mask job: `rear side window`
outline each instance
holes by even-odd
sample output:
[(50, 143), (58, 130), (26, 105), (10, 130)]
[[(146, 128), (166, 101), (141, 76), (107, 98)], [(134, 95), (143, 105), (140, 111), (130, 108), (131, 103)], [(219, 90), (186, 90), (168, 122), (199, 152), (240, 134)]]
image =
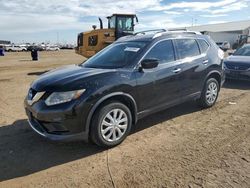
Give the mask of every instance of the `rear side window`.
[(178, 49), (176, 49), (180, 59), (184, 59), (184, 58), (196, 56), (201, 54), (200, 53), (198, 45), (196, 41), (197, 40), (191, 39), (177, 39), (175, 40), (176, 44), (176, 48)]
[(200, 47), (201, 53), (205, 53), (208, 49), (209, 47), (208, 43), (204, 40), (200, 39), (198, 39), (198, 42)]
[(149, 59), (154, 58), (159, 60), (159, 63), (165, 63), (170, 62), (175, 60), (175, 56), (173, 47), (172, 40), (166, 40), (158, 43), (151, 49), (144, 59)]

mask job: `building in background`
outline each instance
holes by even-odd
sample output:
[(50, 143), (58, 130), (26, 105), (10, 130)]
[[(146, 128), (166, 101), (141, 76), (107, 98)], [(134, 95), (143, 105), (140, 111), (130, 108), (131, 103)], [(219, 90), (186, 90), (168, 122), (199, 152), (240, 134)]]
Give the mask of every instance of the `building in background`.
[(201, 25), (188, 27), (182, 28), (175, 28), (178, 29), (185, 29), (194, 31), (198, 31), (204, 34), (208, 35), (217, 43), (222, 43), (226, 41), (229, 42), (232, 47), (238, 43), (240, 43), (242, 39), (242, 38), (246, 37), (249, 38), (250, 34), (250, 20), (244, 20), (246, 21), (241, 21), (222, 23), (215, 24)]
[(11, 41), (0, 40), (0, 46), (9, 45), (11, 44)]

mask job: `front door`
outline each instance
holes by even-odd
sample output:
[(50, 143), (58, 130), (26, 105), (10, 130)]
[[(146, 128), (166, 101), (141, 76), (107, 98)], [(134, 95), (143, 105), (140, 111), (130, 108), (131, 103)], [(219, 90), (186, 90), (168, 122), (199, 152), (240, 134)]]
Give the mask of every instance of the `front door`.
[(179, 61), (176, 61), (172, 40), (166, 40), (156, 43), (155, 45), (146, 55), (143, 59), (150, 59), (154, 58), (159, 60), (159, 64), (158, 67), (151, 69), (144, 69), (136, 73), (137, 81), (137, 90), (139, 101), (138, 107), (139, 112), (150, 112), (157, 111), (157, 109), (163, 108), (174, 103), (180, 99), (180, 80), (179, 80), (181, 72), (181, 65)]

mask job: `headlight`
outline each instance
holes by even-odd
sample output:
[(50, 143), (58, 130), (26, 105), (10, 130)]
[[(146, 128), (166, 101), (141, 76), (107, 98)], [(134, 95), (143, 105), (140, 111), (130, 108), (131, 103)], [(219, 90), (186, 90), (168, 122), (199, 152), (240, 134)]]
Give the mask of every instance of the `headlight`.
[(50, 95), (45, 101), (45, 103), (48, 107), (49, 106), (55, 105), (68, 102), (74, 99), (75, 99), (79, 98), (82, 94), (83, 93), (85, 92), (85, 89), (81, 89), (81, 90), (70, 91), (64, 92), (55, 92)]

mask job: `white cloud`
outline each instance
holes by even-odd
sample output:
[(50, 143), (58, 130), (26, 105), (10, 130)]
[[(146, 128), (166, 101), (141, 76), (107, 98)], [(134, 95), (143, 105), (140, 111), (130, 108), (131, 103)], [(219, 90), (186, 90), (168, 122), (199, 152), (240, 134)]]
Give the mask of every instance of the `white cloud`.
[(1, 19), (5, 21), (0, 23), (1, 32), (12, 33), (30, 33), (44, 31), (52, 30), (57, 29), (57, 30), (70, 28), (73, 29), (78, 29), (82, 28), (82, 26), (78, 24), (78, 20), (74, 17), (57, 15), (44, 15), (42, 16), (34, 14), (31, 14), (27, 15), (21, 15), (17, 16), (7, 15), (1, 15)]
[[(0, 0), (0, 14), (1, 18), (0, 27), (0, 36), (12, 36), (22, 34), (43, 32), (44, 31), (59, 31), (72, 30), (83, 31), (90, 30), (92, 25), (94, 24), (98, 25), (98, 17), (104, 18), (114, 13), (134, 13), (138, 14), (140, 24), (136, 26), (137, 30), (142, 29), (169, 28), (187, 26), (191, 24), (191, 19), (196, 15), (200, 15), (204, 18), (213, 18), (226, 16), (232, 11), (238, 11), (250, 6), (249, 5), (249, 0), (220, 0), (213, 2), (206, 0), (202, 1), (196, 0), (194, 2), (186, 0), (176, 3), (169, 3), (168, 1), (158, 0), (145, 0), (141, 1), (129, 0)], [(179, 17), (183, 17), (182, 21), (175, 19)], [(107, 22), (103, 19), (105, 24)]]
[(228, 14), (207, 14), (203, 15), (199, 15), (202, 17), (207, 18), (212, 18), (223, 17), (228, 16)]
[(204, 2), (196, 1), (192, 1), (194, 2), (188, 1), (184, 1), (176, 3), (172, 3), (165, 5), (157, 5), (153, 7), (150, 8), (150, 10), (155, 11), (169, 11), (180, 12), (208, 12), (215, 15), (216, 14), (221, 14), (230, 12), (240, 10), (249, 6), (249, 0), (221, 0), (216, 2), (202, 1)]
[(248, 6), (248, 2), (246, 1), (242, 1), (240, 2), (232, 3), (232, 4), (225, 6), (224, 6), (219, 9), (211, 11), (212, 14), (217, 14), (226, 13), (239, 10), (244, 9), (242, 8), (247, 8)]
[(183, 13), (179, 11), (164, 11), (165, 14), (174, 15), (182, 15)]
[(137, 2), (133, 0), (126, 0), (121, 1), (111, 0), (102, 0), (101, 2), (98, 0), (83, 0), (85, 1), (77, 0), (45, 0), (41, 1), (35, 0), (11, 0), (13, 1), (0, 0), (0, 10), (1, 20), (5, 20), (0, 22), (0, 34), (4, 32), (18, 33), (21, 32), (27, 33), (32, 32), (67, 29), (79, 29), (83, 30), (90, 29), (92, 24), (97, 24), (98, 22), (97, 17), (105, 17), (110, 15), (114, 13), (131, 13), (140, 12), (150, 7), (155, 6), (159, 4), (160, 0), (144, 0), (142, 4), (142, 2)]
[(216, 21), (211, 21), (207, 23), (209, 24), (216, 24), (223, 23), (227, 22), (223, 20), (220, 20)]
[(186, 8), (191, 9), (196, 11), (200, 11), (206, 9), (215, 8), (225, 6), (229, 4), (237, 2), (237, 0), (219, 0), (221, 1), (213, 2), (194, 2), (188, 2), (182, 1), (184, 2), (173, 3), (163, 6), (162, 5), (156, 6), (151, 8), (151, 10), (155, 10), (160, 11), (165, 10), (180, 9), (184, 9)]
[[(141, 22), (139, 23), (144, 23), (136, 26), (136, 30), (139, 31), (139, 30), (156, 29), (165, 29), (181, 27), (185, 27), (190, 25), (190, 23), (185, 21), (181, 22), (175, 22), (172, 18), (160, 15), (146, 15), (140, 18)], [(189, 21), (188, 19), (187, 21)]]

